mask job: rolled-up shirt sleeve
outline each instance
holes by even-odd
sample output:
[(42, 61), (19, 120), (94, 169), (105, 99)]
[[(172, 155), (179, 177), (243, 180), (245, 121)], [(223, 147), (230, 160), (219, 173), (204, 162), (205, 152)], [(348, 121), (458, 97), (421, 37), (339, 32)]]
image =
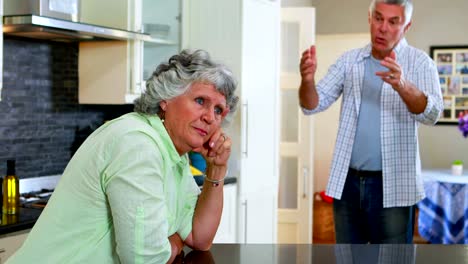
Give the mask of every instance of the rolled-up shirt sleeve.
[(432, 60), (426, 60), (426, 63), (421, 62), (416, 65), (420, 65), (416, 74), (417, 76), (415, 86), (423, 92), (427, 99), (427, 103), (426, 107), (422, 113), (418, 114), (412, 114), (414, 119), (417, 121), (427, 125), (435, 124), (439, 118), (443, 109), (443, 103), (439, 78), (438, 72), (436, 67)]
[(308, 109), (301, 106), (302, 111), (306, 115), (310, 115), (316, 113), (321, 112), (329, 108), (339, 98), (343, 91), (343, 83), (344, 83), (346, 59), (345, 55), (342, 55), (328, 70), (327, 74), (317, 83), (316, 88), (319, 100), (317, 107), (314, 109)]
[(102, 185), (108, 199), (115, 233), (116, 251), (121, 263), (166, 263), (171, 256), (171, 246), (168, 239), (168, 232), (169, 228), (167, 207), (165, 202), (163, 160), (156, 144), (151, 138), (140, 132), (134, 132), (126, 138), (119, 139), (110, 156), (112, 160), (102, 176)]

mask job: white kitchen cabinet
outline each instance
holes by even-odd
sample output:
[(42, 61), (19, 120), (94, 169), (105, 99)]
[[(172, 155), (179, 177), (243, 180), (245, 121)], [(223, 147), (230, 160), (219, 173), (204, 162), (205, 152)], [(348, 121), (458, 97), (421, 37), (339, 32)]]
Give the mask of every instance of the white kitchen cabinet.
[(26, 230), (24, 230), (3, 235), (0, 236), (0, 264), (5, 263), (7, 259), (21, 247), (30, 231), (30, 229)]
[[(112, 17), (107, 19), (93, 17), (106, 12), (105, 5), (114, 5), (114, 0), (102, 0), (91, 15), (83, 16), (89, 22), (111, 27), (117, 27), (132, 31), (149, 34), (148, 38), (125, 41), (103, 41), (81, 42), (79, 52), (79, 102), (83, 104), (125, 104), (132, 103), (141, 93), (145, 87), (145, 81), (160, 63), (180, 51), (180, 16), (181, 10), (179, 1), (127, 0), (120, 0), (115, 3), (119, 8), (115, 8), (117, 13), (107, 17)], [(122, 9), (126, 11), (119, 19), (111, 18), (122, 13)]]
[(132, 47), (133, 43), (130, 41), (95, 41), (91, 42), (80, 42), (79, 47), (78, 72), (79, 78), (79, 103), (84, 104), (122, 104), (131, 103), (139, 93), (132, 81), (132, 62), (133, 64)]
[(236, 230), (237, 230), (236, 224), (237, 224), (236, 216), (237, 204), (237, 184), (228, 184), (224, 186), (223, 210), (220, 224), (215, 237), (213, 243), (238, 243)]
[(79, 22), (83, 23), (92, 24), (113, 28), (121, 29), (126, 30), (131, 30), (131, 24), (129, 13), (129, 5), (128, 0), (79, 0)]
[(139, 45), (135, 45), (137, 57), (136, 59), (141, 63), (141, 69), (140, 76), (136, 77), (141, 80), (146, 80), (161, 62), (166, 61), (173, 55), (180, 51), (181, 14), (181, 4), (179, 0), (165, 1), (143, 0), (135, 0), (134, 12), (135, 24), (134, 31), (146, 33), (150, 35), (152, 39), (145, 41), (138, 41)]
[(280, 6), (279, 1), (265, 0), (183, 0), (183, 28), (182, 48), (205, 49), (216, 59), (226, 64), (233, 72), (239, 82), (240, 112), (228, 132), (234, 142), (229, 167), (232, 172), (238, 173), (237, 220), (238, 243), (275, 243), (277, 230), (278, 151), (279, 115), (278, 103), (279, 91), (279, 44)]

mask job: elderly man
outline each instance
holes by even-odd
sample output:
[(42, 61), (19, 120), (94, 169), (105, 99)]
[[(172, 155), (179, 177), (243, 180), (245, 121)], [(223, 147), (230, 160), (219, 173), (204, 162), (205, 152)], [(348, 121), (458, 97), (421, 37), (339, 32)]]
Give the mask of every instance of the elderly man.
[(315, 47), (312, 46), (303, 53), (300, 64), (302, 80), (299, 92), (300, 103), (304, 113), (308, 115), (325, 110), (342, 95), (343, 97), (339, 129), (329, 182), (326, 193), (334, 198), (334, 214), (337, 243), (412, 243), (413, 223), (413, 205), (425, 197), (420, 172), (420, 163), (417, 133), (419, 123), (431, 125), (436, 122), (443, 108), (442, 98), (437, 69), (432, 60), (422, 51), (408, 45), (404, 37), (410, 27), (413, 5), (411, 0), (373, 0), (370, 5), (368, 16), (371, 36), (371, 43), (362, 48), (349, 51), (343, 54), (329, 70), (326, 76), (315, 85), (315, 73), (317, 65)]

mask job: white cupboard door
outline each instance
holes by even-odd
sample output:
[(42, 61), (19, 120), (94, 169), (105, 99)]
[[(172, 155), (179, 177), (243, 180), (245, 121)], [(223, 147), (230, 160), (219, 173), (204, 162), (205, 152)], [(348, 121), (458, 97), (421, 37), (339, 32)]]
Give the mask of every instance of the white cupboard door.
[(245, 184), (241, 185), (240, 190), (241, 194), (252, 194), (259, 191), (276, 192), (273, 188), (277, 187), (277, 180), (274, 176), (275, 172), (274, 162), (277, 158), (277, 149), (278, 117), (279, 75), (279, 8), (274, 4), (258, 0), (245, 0), (243, 8), (243, 23), (242, 75), (241, 88), (243, 107), (241, 108), (244, 127), (243, 126), (242, 146), (246, 146), (242, 149), (242, 176), (247, 176)]
[(229, 184), (224, 186), (223, 210), (220, 224), (215, 237), (212, 243), (238, 243), (237, 238), (237, 223), (236, 219), (237, 203), (237, 188), (236, 184)]
[(240, 211), (246, 214), (242, 224), (246, 229), (240, 231), (243, 238), (242, 242), (251, 243), (276, 243), (276, 236), (278, 169), (278, 133), (279, 125), (278, 121), (279, 69), (279, 2), (252, 0), (244, 0), (242, 10), (243, 14), (242, 27), (243, 34), (242, 45), (242, 71), (241, 90), (244, 107), (242, 115), (243, 131), (241, 138), (243, 148), (241, 156), (241, 167), (240, 190), (243, 206)]
[(79, 103), (84, 104), (123, 104), (127, 103), (126, 96), (129, 92), (130, 82), (131, 62), (130, 45), (125, 41), (95, 41), (91, 42), (79, 42), (78, 64), (79, 78)]
[(161, 62), (167, 62), (171, 56), (180, 52), (181, 24), (181, 1), (177, 0), (167, 1), (141, 0), (135, 1), (135, 17), (139, 20), (136, 26), (136, 30), (150, 35), (151, 39), (142, 43), (141, 62), (142, 69), (136, 77), (144, 84), (144, 80), (147, 80)]
[(280, 157), (280, 176), (278, 208), (278, 243), (312, 243), (313, 172), (313, 116), (304, 116), (299, 106), (298, 93), (300, 82), (299, 62), (303, 51), (315, 43), (315, 8), (303, 7), (305, 8), (282, 8), (281, 13), (281, 75), (280, 79), (281, 103), (280, 101), (281, 116)]

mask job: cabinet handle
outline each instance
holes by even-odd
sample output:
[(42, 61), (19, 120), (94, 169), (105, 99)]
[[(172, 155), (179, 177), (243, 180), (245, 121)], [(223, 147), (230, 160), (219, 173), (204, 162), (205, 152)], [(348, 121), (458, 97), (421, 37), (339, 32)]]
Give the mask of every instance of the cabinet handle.
[(132, 20), (134, 31), (140, 32), (143, 33), (142, 13), (142, 0), (133, 0), (135, 1), (131, 1), (127, 2), (134, 5), (130, 5), (130, 9), (134, 16), (134, 17)]
[(242, 204), (244, 207), (244, 244), (248, 243), (247, 242), (247, 218), (248, 220), (247, 216), (248, 212), (247, 207), (248, 205), (247, 200), (244, 200), (242, 203)]
[(303, 199), (307, 198), (308, 194), (308, 171), (307, 167), (303, 167)]
[(242, 112), (242, 120), (243, 136), (242, 153), (246, 158), (248, 155), (248, 103), (246, 100), (246, 102), (242, 104), (243, 111)]
[(140, 41), (138, 47), (139, 45), (138, 56), (139, 56), (138, 59), (139, 67), (138, 74), (138, 81), (142, 82), (146, 81), (142, 79), (144, 74), (144, 51), (145, 43), (144, 41)]

